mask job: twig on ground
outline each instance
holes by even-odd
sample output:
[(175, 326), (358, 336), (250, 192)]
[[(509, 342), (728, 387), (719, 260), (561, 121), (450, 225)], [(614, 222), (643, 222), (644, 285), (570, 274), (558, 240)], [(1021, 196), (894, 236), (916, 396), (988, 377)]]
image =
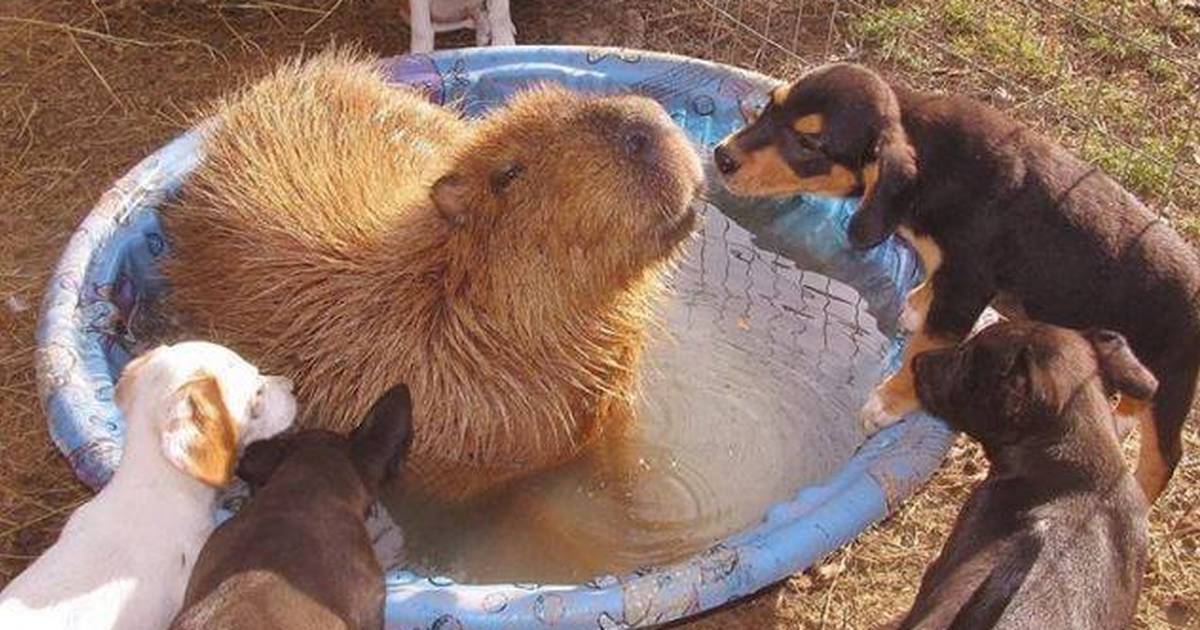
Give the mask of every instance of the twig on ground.
[(210, 45), (198, 40), (175, 36), (175, 40), (157, 41), (150, 41), (117, 36), (64, 23), (46, 21), (37, 19), (11, 16), (0, 16), (0, 22), (22, 24), (58, 30), (74, 34), (96, 38), (110, 43), (121, 44), (150, 48), (170, 47), (182, 45), (195, 45), (205, 48), (214, 59), (219, 58), (227, 62), (225, 55)]
[(67, 32), (68, 37), (76, 50), (93, 74), (99, 81), (110, 96), (121, 108), (124, 113), (128, 114), (128, 109), (125, 104), (117, 95), (108, 81), (92, 62), (79, 44), (74, 34), (70, 32)]
[(87, 498), (82, 498), (59, 506), (45, 513), (26, 522), (6, 529), (0, 532), (0, 539), (4, 539), (11, 535), (54, 517), (60, 514), (73, 510), (87, 500)]
[(342, 5), (344, 0), (337, 0), (319, 19), (305, 30), (305, 35), (309, 34), (317, 28), (323, 23)]

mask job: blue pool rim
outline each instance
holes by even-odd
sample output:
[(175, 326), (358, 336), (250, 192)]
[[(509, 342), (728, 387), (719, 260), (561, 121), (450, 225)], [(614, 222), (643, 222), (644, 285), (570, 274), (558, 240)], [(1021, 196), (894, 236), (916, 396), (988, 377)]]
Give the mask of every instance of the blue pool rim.
[[(394, 569), (387, 572), (387, 627), (396, 629), (589, 628), (612, 629), (650, 626), (693, 616), (751, 594), (810, 566), (881, 519), (919, 487), (940, 464), (953, 435), (940, 421), (918, 412), (867, 440), (837, 472), (769, 509), (760, 522), (688, 559), (619, 576), (601, 576), (583, 584), (462, 584)], [(174, 192), (201, 157), (202, 129), (192, 129), (143, 160), (104, 194), (69, 240), (46, 290), (37, 337), (38, 388), (53, 439), (81, 480), (95, 489), (107, 482), (119, 460), (125, 424), (112, 401), (114, 380), (136, 345), (128, 326), (164, 288), (155, 263), (167, 248), (154, 209)], [(383, 60), (391, 79), (421, 88), (435, 102), (454, 105), (475, 116), (530, 83), (550, 81), (583, 91), (639, 93), (657, 99), (704, 149), (740, 125), (776, 80), (737, 68), (684, 57), (626, 49), (538, 46), (453, 50)], [(921, 275), (913, 253), (896, 238), (866, 252), (851, 249), (845, 231), (858, 200), (799, 197), (776, 201), (739, 199), (712, 191), (722, 209), (754, 234), (756, 244), (850, 285), (860, 293), (884, 332), (891, 335), (903, 296)], [(895, 336), (886, 364), (895, 367), (904, 341)]]

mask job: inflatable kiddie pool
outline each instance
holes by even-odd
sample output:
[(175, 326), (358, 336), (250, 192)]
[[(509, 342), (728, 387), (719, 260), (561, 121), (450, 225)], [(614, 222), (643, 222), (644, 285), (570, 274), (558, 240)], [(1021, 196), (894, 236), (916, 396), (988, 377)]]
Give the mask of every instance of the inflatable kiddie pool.
[[(865, 441), (835, 473), (769, 509), (757, 524), (679, 562), (577, 584), (463, 584), (393, 568), (388, 572), (387, 627), (443, 630), (495, 628), (629, 628), (653, 625), (696, 615), (752, 593), (805, 568), (879, 520), (917, 488), (940, 463), (952, 435), (938, 420), (916, 413)], [(178, 186), (201, 157), (201, 131), (193, 129), (146, 158), (106, 192), (70, 239), (49, 284), (38, 330), (38, 381), (51, 435), (80, 479), (95, 489), (107, 482), (120, 457), (124, 423), (113, 402), (114, 381), (137, 344), (129, 327), (165, 287), (155, 267), (167, 248), (155, 210)], [(697, 143), (707, 149), (744, 122), (776, 80), (739, 69), (683, 57), (629, 50), (567, 47), (519, 47), (453, 50), (383, 60), (395, 82), (417, 85), (436, 103), (460, 103), (468, 115), (479, 115), (530, 82), (553, 81), (577, 90), (601, 92), (630, 91), (656, 98)], [(891, 336), (903, 297), (921, 274), (914, 254), (895, 238), (865, 253), (849, 247), (845, 229), (858, 200), (798, 197), (784, 201), (747, 200), (717, 195), (716, 206), (751, 232), (756, 245), (842, 282), (859, 292), (882, 332)], [(903, 341), (894, 338), (886, 362), (894, 368)]]

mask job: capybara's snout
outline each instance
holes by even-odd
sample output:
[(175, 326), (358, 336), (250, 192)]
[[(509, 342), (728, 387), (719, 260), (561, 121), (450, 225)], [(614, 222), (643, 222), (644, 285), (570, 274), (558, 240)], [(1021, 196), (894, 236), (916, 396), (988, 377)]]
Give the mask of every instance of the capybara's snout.
[(703, 182), (703, 171), (699, 156), (684, 132), (658, 102), (645, 96), (626, 96), (602, 98), (595, 103), (588, 118), (595, 130), (601, 132), (625, 158), (660, 177), (660, 184), (675, 178), (686, 196), (694, 193)]

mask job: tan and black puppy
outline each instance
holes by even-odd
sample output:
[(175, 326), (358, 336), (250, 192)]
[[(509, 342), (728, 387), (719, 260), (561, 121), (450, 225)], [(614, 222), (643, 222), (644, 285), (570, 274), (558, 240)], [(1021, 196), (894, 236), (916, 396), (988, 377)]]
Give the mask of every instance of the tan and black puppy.
[(1156, 379), (1138, 362), (1121, 335), (1104, 329), (1083, 333), (1037, 322), (995, 324), (958, 348), (926, 352), (914, 358), (916, 386), (922, 405), (981, 443), (991, 466), (987, 477), (973, 490), (937, 560), (927, 569), (914, 605), (898, 627), (906, 629), (1069, 628), (1077, 630), (1128, 628), (1135, 610), (1147, 556), (1147, 503), (1124, 462), (1114, 428), (1109, 396), (1117, 392), (1143, 398), (1153, 395)]
[(741, 195), (862, 195), (862, 201), (848, 228), (851, 243), (860, 248), (874, 247), (896, 231), (916, 248), (927, 279), (909, 295), (899, 324), (912, 334), (901, 369), (878, 387), (863, 409), (862, 420), (869, 431), (885, 426), (917, 407), (910, 367), (911, 357), (924, 350), (953, 345), (965, 337), (984, 308), (998, 297), (1030, 318), (1076, 328), (1104, 327), (1122, 333), (1161, 384), (1153, 401), (1124, 401), (1123, 412), (1140, 420), (1143, 447), (1136, 477), (1152, 501), (1164, 488), (1181, 456), (1181, 430), (1194, 396), (1200, 360), (1200, 262), (1191, 247), (1165, 223), (1100, 170), (992, 108), (967, 98), (920, 92), (889, 83), (861, 65), (837, 64), (816, 69), (789, 86), (779, 87), (756, 120), (718, 145), (714, 160), (729, 190)]
[(201, 552), (187, 587), (183, 610), (171, 626), (178, 630), (255, 630), (382, 629), (385, 592), (383, 571), (376, 558), (364, 520), (381, 487), (400, 470), (411, 442), (412, 407), (409, 390), (401, 384), (385, 392), (349, 437), (324, 430), (310, 430), (253, 444), (246, 451), (236, 471), (253, 489), (252, 501), (236, 515), (216, 529)]

